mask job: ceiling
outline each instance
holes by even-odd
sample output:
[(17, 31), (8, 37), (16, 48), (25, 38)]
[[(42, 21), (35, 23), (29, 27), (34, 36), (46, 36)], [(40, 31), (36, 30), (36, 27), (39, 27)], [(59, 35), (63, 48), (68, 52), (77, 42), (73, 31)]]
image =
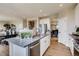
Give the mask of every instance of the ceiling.
[[(72, 7), (76, 4), (74, 3), (63, 3), (63, 6), (62, 7), (58, 6), (61, 4), (55, 3), (0, 3), (0, 15), (3, 16), (13, 17), (22, 18), (36, 17), (47, 16), (52, 15), (59, 12), (71, 7)], [(1, 16), (0, 18), (2, 18)], [(4, 17), (4, 19), (5, 19), (5, 18)]]

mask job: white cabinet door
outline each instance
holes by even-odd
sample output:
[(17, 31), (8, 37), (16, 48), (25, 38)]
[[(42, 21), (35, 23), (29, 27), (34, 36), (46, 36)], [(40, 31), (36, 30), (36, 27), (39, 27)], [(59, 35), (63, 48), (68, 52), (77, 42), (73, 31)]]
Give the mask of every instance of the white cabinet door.
[(49, 44), (50, 38), (49, 40), (49, 35), (45, 37), (45, 42), (44, 40), (45, 46), (45, 50), (48, 48), (50, 43)]
[(12, 43), (9, 43), (9, 55), (12, 56), (28, 56), (28, 47), (24, 48)]
[(42, 38), (40, 41), (40, 55), (42, 56), (45, 51), (45, 46), (46, 48), (45, 43), (45, 38)]
[(49, 47), (50, 43), (50, 35), (49, 35), (45, 37), (40, 40), (40, 55), (42, 56), (48, 47)]
[(74, 49), (73, 38), (71, 36), (69, 40), (69, 45), (72, 55), (74, 55)]
[(50, 43), (51, 35), (48, 35), (47, 38), (47, 49), (50, 45)]

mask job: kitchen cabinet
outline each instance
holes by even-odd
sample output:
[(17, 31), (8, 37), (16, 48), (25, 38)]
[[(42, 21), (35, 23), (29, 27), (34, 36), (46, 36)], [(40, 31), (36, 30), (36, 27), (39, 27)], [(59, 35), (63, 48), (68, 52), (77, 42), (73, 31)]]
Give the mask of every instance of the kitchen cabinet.
[(67, 47), (71, 47), (72, 42), (70, 37), (69, 34), (69, 29), (67, 25), (68, 24), (67, 19), (66, 17), (59, 19), (58, 24), (58, 31), (59, 29), (58, 37), (58, 41), (63, 44), (67, 46)]
[(49, 35), (45, 37), (40, 40), (40, 56), (42, 56), (45, 52), (49, 46), (50, 44), (50, 35)]
[(59, 42), (70, 48), (72, 54), (72, 56), (74, 51), (73, 48), (74, 50), (73, 45), (73, 38), (69, 35), (68, 30), (69, 29), (67, 25), (67, 21), (66, 18), (63, 18), (59, 20), (59, 24), (58, 31), (59, 29), (58, 40)]
[(9, 56), (28, 56), (29, 54), (28, 55), (29, 51), (28, 53), (28, 47), (26, 47), (24, 48), (19, 46), (15, 44), (9, 43)]
[(43, 18), (45, 19), (41, 19), (39, 22), (39, 23), (41, 26), (41, 33), (45, 34), (43, 33), (46, 31), (51, 30), (50, 25), (50, 18)]
[(74, 39), (71, 37), (70, 36), (69, 43), (69, 47), (71, 51), (71, 54), (74, 55), (74, 42), (73, 44)]
[(68, 46), (68, 37), (67, 24), (67, 18), (65, 17), (61, 18), (60, 18), (58, 22), (58, 32), (59, 30), (58, 35), (58, 41), (63, 44), (67, 46)]
[(27, 40), (29, 39), (20, 40), (22, 39), (15, 37), (17, 38), (14, 38), (6, 39), (7, 42), (8, 40), (9, 44), (9, 55), (12, 56), (42, 56), (45, 52), (49, 46), (50, 45), (50, 41), (51, 35), (49, 34), (45, 34), (47, 35), (39, 36), (34, 37), (36, 38), (31, 39)]
[(58, 41), (66, 46), (70, 48), (72, 54), (73, 56), (73, 40), (70, 36), (69, 34), (73, 34), (71, 33), (74, 32), (75, 28), (74, 30), (74, 18), (69, 16), (73, 16), (73, 11), (72, 11), (70, 12), (69, 13), (69, 14), (62, 16), (59, 18), (58, 19), (58, 32), (59, 30), (58, 35)]
[(58, 32), (59, 30), (58, 35), (58, 41), (63, 44), (67, 46), (67, 47), (71, 47), (69, 46), (72, 45), (72, 41), (70, 41), (71, 39), (69, 34), (73, 34), (71, 33), (74, 32), (74, 18), (73, 20), (71, 16), (70, 18), (71, 14), (73, 17), (73, 13), (72, 12), (74, 11), (71, 11), (70, 14), (68, 14), (59, 18), (58, 21), (58, 27), (57, 25), (58, 29)]

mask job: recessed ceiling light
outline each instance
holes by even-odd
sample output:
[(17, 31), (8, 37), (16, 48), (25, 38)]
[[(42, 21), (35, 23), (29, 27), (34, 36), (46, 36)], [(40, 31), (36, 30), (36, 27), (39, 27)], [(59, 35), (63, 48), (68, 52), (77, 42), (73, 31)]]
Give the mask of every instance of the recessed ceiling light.
[(59, 7), (63, 7), (63, 4), (59, 4)]

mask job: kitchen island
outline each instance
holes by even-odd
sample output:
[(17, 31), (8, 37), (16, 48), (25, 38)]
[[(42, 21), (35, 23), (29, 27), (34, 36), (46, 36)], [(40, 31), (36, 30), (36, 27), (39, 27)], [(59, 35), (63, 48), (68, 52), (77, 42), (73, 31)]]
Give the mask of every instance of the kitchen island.
[(50, 36), (50, 34), (47, 34), (43, 35), (39, 36), (39, 35), (34, 37), (30, 39), (21, 39), (18, 37), (7, 39), (5, 40), (9, 42), (9, 55), (12, 56), (42, 56), (50, 45), (51, 34)]

